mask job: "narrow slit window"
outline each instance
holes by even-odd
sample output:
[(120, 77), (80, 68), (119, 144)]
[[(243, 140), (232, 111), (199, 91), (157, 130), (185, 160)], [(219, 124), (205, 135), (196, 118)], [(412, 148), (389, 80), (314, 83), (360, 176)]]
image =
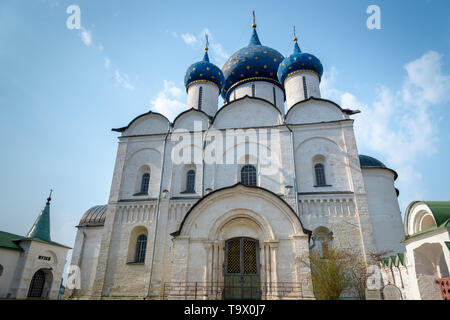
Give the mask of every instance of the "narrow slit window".
[(141, 180), (141, 186), (140, 191), (141, 193), (145, 193), (148, 192), (149, 186), (150, 174), (148, 173), (144, 173)]
[(145, 258), (147, 241), (147, 236), (143, 234), (138, 237), (136, 242), (135, 261), (133, 262), (139, 263), (143, 263), (145, 262)]
[(308, 95), (306, 81), (306, 77), (304, 76), (301, 78), (303, 79), (303, 83), (304, 97), (305, 100), (308, 99)]
[(315, 169), (316, 183), (317, 186), (322, 186), (326, 185), (325, 174), (324, 168), (323, 164), (316, 164), (314, 168)]
[(241, 183), (248, 186), (255, 186), (257, 185), (256, 180), (256, 168), (252, 165), (245, 165), (241, 170)]
[(195, 192), (195, 172), (194, 170), (190, 170), (187, 172), (186, 181), (186, 191), (189, 192)]
[(202, 110), (202, 101), (203, 87), (200, 87), (199, 92), (198, 108), (200, 110)]
[(274, 104), (276, 107), (276, 91), (274, 86), (273, 88), (273, 98)]
[(255, 97), (255, 84), (252, 84), (252, 97)]

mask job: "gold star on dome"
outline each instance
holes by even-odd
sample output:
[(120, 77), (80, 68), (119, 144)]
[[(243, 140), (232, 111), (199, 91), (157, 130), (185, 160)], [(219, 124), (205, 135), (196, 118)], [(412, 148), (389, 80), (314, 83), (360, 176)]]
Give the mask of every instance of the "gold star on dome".
[(193, 68), (193, 71), (197, 70), (195, 69), (197, 68)]
[(294, 61), (298, 60), (297, 59), (297, 57), (294, 57)]
[(270, 72), (270, 76), (273, 76), (273, 74), (274, 73)]
[(209, 67), (205, 68), (209, 71), (211, 69)]
[(264, 65), (264, 69), (267, 69), (267, 65)]
[(247, 65), (246, 68), (248, 71), (250, 68), (250, 66)]
[(265, 54), (267, 54), (267, 51), (262, 52)]
[(254, 59), (257, 60), (258, 60), (258, 56), (255, 56)]
[(202, 74), (198, 75), (201, 77), (204, 75)]
[(275, 58), (272, 60), (275, 62), (278, 60)]
[(239, 75), (242, 77), (244, 77), (244, 74)]
[(216, 77), (212, 76), (210, 77), (213, 79)]
[(255, 71), (255, 73), (257, 76), (259, 72), (257, 71)]
[(312, 60), (312, 57), (308, 57), (309, 60)]

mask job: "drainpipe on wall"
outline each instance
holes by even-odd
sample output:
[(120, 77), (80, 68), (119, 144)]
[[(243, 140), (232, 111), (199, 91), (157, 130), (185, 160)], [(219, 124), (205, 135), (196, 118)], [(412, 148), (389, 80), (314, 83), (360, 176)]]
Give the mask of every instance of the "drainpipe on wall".
[(206, 141), (206, 136), (208, 135), (210, 127), (211, 127), (211, 120), (209, 120), (208, 128), (206, 130), (204, 134), (202, 132), (202, 195), (201, 193), (202, 198), (203, 198), (205, 191), (205, 161), (204, 159), (205, 155)]
[(293, 132), (289, 125), (284, 121), (284, 125), (287, 127), (290, 132), (291, 145), (292, 149), (292, 160), (294, 172), (294, 183), (296, 207), (297, 214), (300, 219), (300, 213), (298, 197), (298, 190), (297, 177), (295, 159), (295, 147), (294, 143)]
[(143, 297), (145, 299), (149, 297), (150, 295), (152, 276), (154, 261), (155, 252), (156, 246), (157, 236), (159, 217), (159, 209), (163, 183), (163, 177), (165, 161), (165, 157), (167, 141), (170, 131), (170, 123), (165, 137), (162, 158), (162, 162), (160, 180), (160, 188), (156, 206), (156, 215), (154, 233), (154, 239), (153, 243), (152, 256), (150, 268), (149, 282), (148, 286), (147, 295)]

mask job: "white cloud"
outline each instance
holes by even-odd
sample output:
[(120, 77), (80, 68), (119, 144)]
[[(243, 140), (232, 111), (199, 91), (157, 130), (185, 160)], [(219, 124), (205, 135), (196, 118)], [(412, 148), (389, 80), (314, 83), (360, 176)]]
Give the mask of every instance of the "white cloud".
[(127, 89), (134, 89), (134, 88), (129, 81), (129, 78), (127, 74), (121, 74), (116, 68), (114, 75), (116, 85), (119, 85)]
[(92, 41), (92, 35), (90, 31), (84, 28), (81, 28), (81, 34), (80, 34), (82, 42), (88, 47), (92, 46), (93, 42)]
[(394, 91), (381, 85), (377, 89), (376, 99), (371, 102), (363, 102), (354, 94), (339, 90), (336, 86), (337, 70), (333, 68), (325, 74), (322, 80), (322, 91), (323, 97), (339, 101), (343, 107), (359, 109), (363, 112), (355, 116), (355, 134), (359, 146), (372, 151), (374, 156), (382, 156), (386, 164), (396, 170), (399, 174), (398, 184), (406, 201), (401, 203), (403, 208), (412, 200), (425, 198), (427, 190), (423, 183), (419, 168), (414, 167), (419, 160), (435, 152), (436, 130), (430, 114), (430, 107), (434, 105), (448, 101), (449, 97), (447, 93), (450, 89), (450, 76), (442, 74), (441, 55), (433, 51), (429, 51), (419, 58), (405, 65), (406, 76), (398, 91)]
[(186, 109), (186, 104), (181, 101), (186, 99), (186, 95), (183, 89), (176, 86), (174, 82), (164, 80), (164, 88), (157, 94), (155, 98), (150, 101), (150, 103), (155, 111), (160, 113), (164, 115), (171, 121), (180, 113)]
[(337, 70), (333, 65), (329, 71), (325, 71), (321, 80), (321, 94), (324, 98), (333, 100), (337, 100), (339, 99), (342, 92), (341, 92), (335, 87), (338, 74)]
[[(209, 44), (210, 50), (208, 52), (211, 58), (217, 65), (221, 66), (226, 62), (230, 55), (226, 52), (221, 43), (214, 42), (214, 38), (212, 34), (208, 28), (204, 28), (196, 35), (189, 33), (182, 34), (180, 35), (182, 39), (187, 45), (198, 48), (202, 48), (206, 45), (205, 35), (208, 35), (210, 46)], [(178, 38), (178, 34), (175, 32), (170, 32), (174, 38)]]
[[(93, 40), (92, 33), (91, 31), (87, 29), (82, 27), (80, 35), (82, 42), (88, 47), (94, 48), (99, 51), (104, 60), (104, 66), (106, 70), (109, 70), (111, 65), (111, 60), (103, 54), (104, 46), (101, 44), (95, 44)], [(114, 76), (115, 84), (127, 89), (133, 90), (134, 86), (131, 83), (127, 74), (121, 72), (117, 69), (115, 69)], [(139, 78), (136, 74), (136, 82)]]
[(189, 45), (195, 45), (198, 41), (195, 35), (193, 35), (188, 33), (186, 34), (181, 34), (181, 36), (184, 42)]

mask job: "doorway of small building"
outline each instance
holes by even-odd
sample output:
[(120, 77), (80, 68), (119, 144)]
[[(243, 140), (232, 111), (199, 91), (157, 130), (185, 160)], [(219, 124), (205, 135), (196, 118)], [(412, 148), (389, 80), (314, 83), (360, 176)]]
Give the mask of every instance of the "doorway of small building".
[(446, 261), (441, 243), (425, 243), (413, 250), (416, 275), (420, 294), (422, 300), (440, 300), (444, 298), (441, 293), (438, 279), (449, 277), (449, 268)]
[(225, 300), (235, 300), (242, 299), (246, 300), (261, 299), (260, 275), (259, 260), (259, 242), (255, 239), (243, 237), (229, 239), (225, 243), (224, 284), (224, 291), (223, 296)]
[(53, 280), (53, 276), (51, 270), (52, 269), (40, 269), (35, 272), (30, 283), (27, 298), (48, 298), (50, 292), (51, 286)]

